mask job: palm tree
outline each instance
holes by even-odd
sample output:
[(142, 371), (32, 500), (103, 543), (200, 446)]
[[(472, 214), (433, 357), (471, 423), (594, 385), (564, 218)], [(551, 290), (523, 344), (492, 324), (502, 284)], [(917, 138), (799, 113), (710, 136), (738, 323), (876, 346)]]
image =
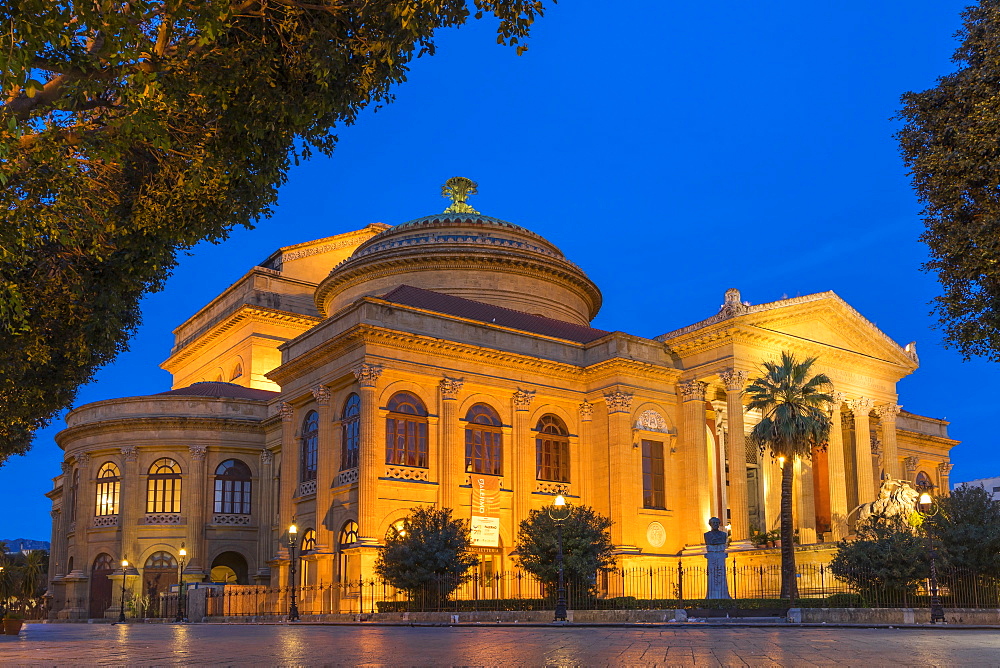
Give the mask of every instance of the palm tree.
[(793, 540), (792, 495), (794, 458), (811, 456), (812, 447), (826, 442), (831, 428), (831, 420), (826, 411), (826, 404), (833, 401), (831, 380), (824, 374), (810, 375), (810, 369), (817, 358), (812, 357), (799, 362), (792, 353), (782, 352), (780, 362), (762, 362), (762, 375), (750, 382), (745, 391), (749, 399), (747, 410), (761, 410), (762, 419), (753, 429), (748, 439), (763, 450), (767, 449), (782, 462), (780, 517), (781, 545), (781, 598), (793, 599), (798, 597)]

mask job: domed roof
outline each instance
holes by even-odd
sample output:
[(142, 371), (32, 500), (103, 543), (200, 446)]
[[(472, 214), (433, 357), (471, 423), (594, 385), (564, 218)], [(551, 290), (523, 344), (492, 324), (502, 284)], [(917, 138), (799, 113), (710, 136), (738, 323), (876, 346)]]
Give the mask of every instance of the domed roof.
[(170, 395), (248, 399), (262, 401), (266, 401), (280, 394), (272, 391), (250, 388), (231, 383), (218, 381), (201, 381), (182, 388), (159, 393), (155, 396)]
[[(444, 213), (421, 217), (395, 226), (376, 235), (359, 246), (351, 256), (336, 266), (320, 284), (314, 297), (317, 307), (322, 316), (329, 316), (361, 297), (381, 295), (403, 284), (586, 326), (596, 316), (602, 301), (599, 289), (578, 266), (567, 260), (559, 248), (541, 236), (513, 223), (481, 214), (453, 196), (455, 202)], [(472, 185), (470, 194), (475, 192), (475, 183), (467, 181)]]

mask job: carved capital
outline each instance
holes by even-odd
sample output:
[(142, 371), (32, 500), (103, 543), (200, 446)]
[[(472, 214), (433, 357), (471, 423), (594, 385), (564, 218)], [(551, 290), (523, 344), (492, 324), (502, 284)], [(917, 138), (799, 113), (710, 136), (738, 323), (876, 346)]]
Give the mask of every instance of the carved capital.
[(363, 363), (351, 370), (352, 371), (361, 387), (375, 388), (378, 380), (384, 369), (382, 365)]
[(447, 400), (452, 401), (457, 400), (457, 397), (464, 384), (464, 379), (450, 378), (446, 376), (439, 382), (439, 386), (443, 400)]
[(615, 391), (604, 395), (609, 413), (630, 412), (633, 396), (632, 394), (619, 391)]
[(262, 464), (269, 464), (273, 462), (273, 454), (270, 450), (264, 449), (260, 453), (259, 457)]
[(841, 412), (841, 419), (842, 427), (846, 429), (854, 429), (854, 417), (852, 413), (846, 412)]
[(519, 388), (513, 395), (513, 402), (516, 411), (527, 411), (533, 401), (536, 391), (534, 390), (524, 390)]
[(915, 456), (909, 456), (904, 459), (904, 464), (907, 472), (912, 473), (916, 471), (919, 465), (919, 458)]
[(849, 401), (848, 403), (852, 412), (856, 415), (861, 414), (867, 415), (873, 407), (874, 403), (871, 398), (863, 397), (859, 397)]
[(73, 466), (70, 462), (64, 460), (61, 464), (61, 469), (64, 474), (68, 474), (72, 472)]
[(735, 369), (720, 371), (719, 375), (723, 382), (727, 391), (742, 391), (743, 388), (749, 375), (747, 371)]
[(316, 403), (321, 406), (325, 406), (329, 405), (331, 394), (330, 390), (328, 387), (321, 385), (317, 385), (310, 390)]
[(581, 421), (591, 421), (593, 416), (594, 408), (593, 404), (587, 401), (583, 401), (579, 406), (579, 410)]
[(131, 445), (120, 447), (120, 451), (123, 456), (125, 461), (132, 463), (137, 462), (138, 458), (138, 451), (135, 445)]
[(290, 403), (286, 402), (281, 402), (278, 407), (278, 414), (283, 422), (291, 422), (293, 418), (294, 413), (294, 409)]
[(949, 462), (943, 462), (938, 464), (937, 468), (940, 475), (944, 476), (948, 476), (953, 466), (953, 464)]
[(50, 515), (53, 521), (54, 522), (58, 522), (58, 519), (61, 513), (61, 509), (54, 509), (50, 511)]
[(204, 461), (207, 453), (207, 448), (204, 446), (189, 446), (189, 451), (192, 461)]
[(876, 413), (883, 422), (895, 422), (897, 416), (900, 410), (901, 406), (894, 404), (879, 405), (875, 409)]
[(704, 401), (708, 384), (702, 381), (693, 380), (679, 383), (678, 388), (681, 394), (682, 401), (691, 401), (693, 400)]

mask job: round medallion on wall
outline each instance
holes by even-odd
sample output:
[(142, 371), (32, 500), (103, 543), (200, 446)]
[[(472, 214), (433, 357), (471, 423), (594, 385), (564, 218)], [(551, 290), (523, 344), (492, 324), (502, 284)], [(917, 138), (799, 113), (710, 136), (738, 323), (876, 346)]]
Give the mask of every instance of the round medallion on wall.
[(649, 544), (653, 547), (658, 548), (664, 545), (666, 537), (666, 533), (664, 528), (661, 523), (654, 521), (648, 525), (646, 537)]

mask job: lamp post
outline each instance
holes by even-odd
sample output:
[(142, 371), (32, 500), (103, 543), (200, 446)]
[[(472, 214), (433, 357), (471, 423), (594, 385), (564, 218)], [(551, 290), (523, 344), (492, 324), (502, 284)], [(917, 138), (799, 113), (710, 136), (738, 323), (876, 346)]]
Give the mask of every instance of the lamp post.
[(299, 621), (299, 614), (296, 601), (296, 553), (295, 555), (297, 536), (297, 527), (293, 522), (288, 529), (288, 544), (290, 552), (290, 577), (291, 591), (288, 621)]
[(554, 621), (567, 621), (567, 616), (566, 590), (564, 584), (564, 565), (562, 541), (562, 524), (569, 516), (570, 510), (563, 495), (559, 494), (548, 508), (548, 513), (557, 526), (557, 554), (558, 576), (557, 600), (555, 608)]
[[(938, 590), (938, 585), (936, 565), (936, 551), (934, 547), (928, 530), (924, 527), (924, 531), (930, 562), (930, 576), (931, 598), (930, 607), (931, 623), (946, 622)], [(935, 515), (939, 511), (930, 493), (924, 492), (919, 495), (918, 505), (920, 514), (924, 520)]]
[(124, 557), (121, 562), (123, 576), (122, 583), (120, 605), (120, 612), (118, 622), (123, 623), (126, 621), (124, 603), (125, 599), (127, 570), (129, 563)]
[(183, 541), (179, 553), (180, 557), (179, 572), (179, 581), (177, 615), (176, 613), (175, 622), (183, 622), (185, 618), (184, 599), (184, 585), (183, 576), (186, 558), (187, 553)]

